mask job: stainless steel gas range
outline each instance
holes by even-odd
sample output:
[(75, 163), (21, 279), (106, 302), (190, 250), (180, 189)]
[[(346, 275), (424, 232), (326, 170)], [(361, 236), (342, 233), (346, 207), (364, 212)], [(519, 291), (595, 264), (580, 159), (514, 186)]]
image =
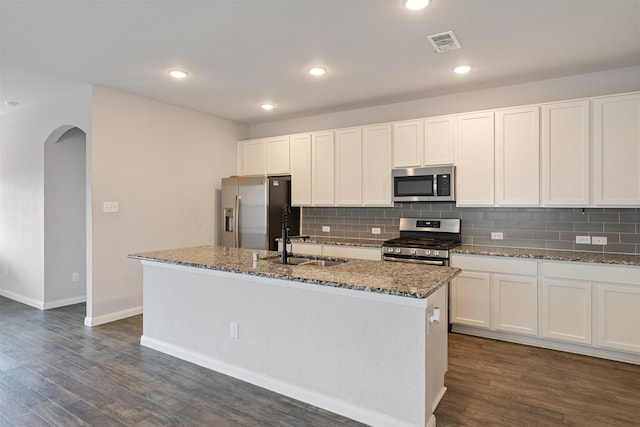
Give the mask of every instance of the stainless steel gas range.
[(383, 260), (388, 261), (420, 263), (445, 266), (449, 266), (449, 250), (461, 244), (461, 219), (433, 219), (411, 218), (401, 218), (399, 226), (400, 237), (385, 241), (382, 246), (382, 252)]

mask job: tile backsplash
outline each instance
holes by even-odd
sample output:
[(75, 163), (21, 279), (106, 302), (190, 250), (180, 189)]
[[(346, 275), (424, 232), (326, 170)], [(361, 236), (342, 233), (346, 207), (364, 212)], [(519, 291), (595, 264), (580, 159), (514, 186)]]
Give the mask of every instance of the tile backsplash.
[[(320, 207), (302, 207), (302, 219), (301, 234), (335, 238), (386, 240), (398, 236), (399, 217), (428, 218), (462, 218), (462, 243), (474, 245), (565, 250), (630, 254), (640, 254), (640, 209), (636, 208), (482, 208), (456, 207), (454, 202), (439, 202), (435, 203), (395, 203), (395, 207), (381, 208)], [(607, 245), (575, 244), (576, 236), (607, 237)], [(491, 232), (502, 232), (504, 240), (491, 240)], [(371, 228), (380, 228), (381, 234), (372, 235)], [(330, 232), (322, 232), (322, 226), (330, 226)]]

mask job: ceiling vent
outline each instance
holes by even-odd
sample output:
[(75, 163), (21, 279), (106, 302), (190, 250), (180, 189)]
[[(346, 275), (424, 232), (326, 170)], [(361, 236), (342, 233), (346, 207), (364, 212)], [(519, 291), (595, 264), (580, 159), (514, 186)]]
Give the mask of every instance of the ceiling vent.
[(453, 32), (453, 31), (446, 32), (434, 35), (428, 36), (429, 40), (435, 49), (436, 53), (441, 53), (461, 48), (461, 46)]

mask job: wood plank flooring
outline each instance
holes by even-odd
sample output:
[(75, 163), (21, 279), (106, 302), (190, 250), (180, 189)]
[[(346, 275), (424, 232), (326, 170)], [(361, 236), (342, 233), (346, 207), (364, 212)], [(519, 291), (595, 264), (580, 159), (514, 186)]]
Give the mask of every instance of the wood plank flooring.
[[(43, 312), (0, 296), (0, 426), (357, 426), (362, 425), (323, 410), (140, 346), (139, 339), (142, 332), (142, 320), (139, 316), (92, 328), (82, 326), (86, 308), (81, 304)], [(446, 378), (447, 392), (436, 412), (438, 426), (541, 426), (564, 425), (587, 426), (640, 426), (640, 366), (631, 365), (451, 333), (449, 349), (449, 371)]]

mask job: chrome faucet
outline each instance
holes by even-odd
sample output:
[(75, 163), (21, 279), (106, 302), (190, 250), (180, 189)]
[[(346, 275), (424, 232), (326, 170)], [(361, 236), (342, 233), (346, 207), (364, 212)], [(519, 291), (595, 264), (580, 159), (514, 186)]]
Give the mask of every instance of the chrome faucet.
[(281, 235), (282, 243), (282, 251), (281, 260), (282, 264), (288, 264), (288, 257), (289, 255), (287, 251), (287, 245), (290, 241), (288, 233), (289, 233), (288, 220), (288, 216), (291, 211), (289, 204), (284, 204), (282, 210), (282, 237)]

